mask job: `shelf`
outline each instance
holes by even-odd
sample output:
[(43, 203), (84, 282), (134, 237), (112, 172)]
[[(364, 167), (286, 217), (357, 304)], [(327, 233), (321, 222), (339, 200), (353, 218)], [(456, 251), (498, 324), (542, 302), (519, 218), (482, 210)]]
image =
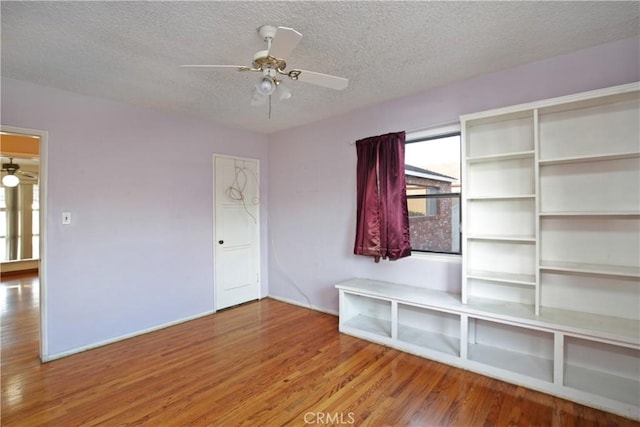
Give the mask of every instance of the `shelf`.
[(404, 325), (398, 325), (398, 340), (411, 345), (458, 357), (460, 356), (460, 339), (461, 338), (423, 330), (417, 328)]
[(535, 275), (521, 274), (507, 273), (491, 271), (469, 270), (467, 273), (467, 278), (477, 279), (523, 286), (535, 286)]
[(636, 380), (613, 375), (603, 372), (569, 364), (566, 364), (564, 368), (565, 372), (564, 385), (568, 387), (629, 404), (637, 406), (640, 401), (640, 383)]
[(528, 354), (506, 350), (502, 348), (494, 347), (482, 344), (469, 344), (468, 353), (468, 359), (501, 369), (549, 382), (553, 382), (553, 360), (534, 356)]
[(407, 303), (411, 305), (418, 305), (422, 307), (429, 308), (458, 311), (462, 305), (460, 301), (460, 294), (446, 292), (387, 282), (361, 278), (356, 278), (341, 282), (335, 285), (337, 289), (356, 294), (386, 299), (390, 298), (401, 303)]
[(536, 326), (548, 329), (574, 333), (594, 338), (611, 340), (627, 344), (640, 345), (640, 324), (637, 320), (614, 317), (562, 309), (540, 307), (540, 315), (534, 315), (534, 305), (514, 303), (483, 298), (470, 297), (466, 306), (469, 314), (525, 325)]
[(344, 322), (344, 326), (351, 329), (365, 332), (387, 338), (391, 338), (391, 322), (386, 320), (362, 315), (358, 315), (351, 318)]
[(588, 162), (615, 160), (634, 158), (640, 158), (640, 152), (628, 152), (626, 153), (607, 154), (599, 155), (593, 155), (577, 156), (549, 159), (540, 159), (538, 163), (541, 166), (566, 164)]
[(525, 304), (478, 297), (469, 297), (466, 305), (470, 314), (478, 315), (483, 314), (485, 318), (504, 320), (533, 320), (538, 318), (534, 314), (534, 304)]
[(515, 195), (483, 195), (471, 196), (467, 197), (467, 201), (490, 201), (494, 200), (498, 201), (503, 200), (507, 200), (530, 199), (535, 199), (535, 194), (517, 194)]
[(513, 242), (532, 243), (536, 242), (535, 236), (527, 235), (477, 235), (468, 235), (466, 239), (473, 240), (477, 240), (500, 241)]
[(467, 162), (471, 164), (472, 163), (486, 162), (493, 161), (500, 161), (518, 159), (529, 158), (533, 158), (535, 153), (532, 149), (529, 151), (525, 151), (509, 153), (504, 153), (489, 155), (473, 157), (467, 157)]
[(621, 277), (640, 278), (640, 267), (604, 265), (550, 261), (542, 261), (540, 267), (541, 271), (594, 274)]
[(627, 217), (630, 218), (636, 218), (640, 217), (640, 211), (621, 211), (617, 212), (613, 211), (575, 211), (571, 212), (567, 211), (561, 212), (541, 212), (538, 214), (542, 217), (586, 217), (623, 218)]

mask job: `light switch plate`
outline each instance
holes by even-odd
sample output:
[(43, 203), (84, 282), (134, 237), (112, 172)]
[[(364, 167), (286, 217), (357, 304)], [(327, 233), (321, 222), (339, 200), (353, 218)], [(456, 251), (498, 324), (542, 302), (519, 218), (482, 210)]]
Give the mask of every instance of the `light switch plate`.
[(63, 212), (62, 215), (62, 224), (65, 225), (71, 224), (71, 212)]

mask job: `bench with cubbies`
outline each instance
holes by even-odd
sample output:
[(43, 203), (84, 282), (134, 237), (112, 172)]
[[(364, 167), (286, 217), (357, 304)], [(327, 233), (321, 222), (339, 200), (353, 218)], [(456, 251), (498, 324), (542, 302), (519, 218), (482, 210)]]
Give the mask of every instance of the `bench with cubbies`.
[(366, 279), (352, 279), (337, 284), (340, 302), (339, 331), (344, 333), (424, 357), (566, 398), (633, 418), (639, 418), (640, 387), (639, 369), (640, 353), (640, 330), (638, 321), (551, 308), (543, 308), (537, 317), (527, 305), (514, 303), (502, 303), (495, 300), (475, 298), (462, 305), (460, 295), (409, 286)]

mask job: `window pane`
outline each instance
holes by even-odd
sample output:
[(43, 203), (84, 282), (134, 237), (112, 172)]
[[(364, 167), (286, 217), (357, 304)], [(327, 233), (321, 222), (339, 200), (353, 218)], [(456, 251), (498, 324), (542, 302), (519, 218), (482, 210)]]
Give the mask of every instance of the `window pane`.
[[(425, 216), (427, 213), (427, 206), (424, 198), (416, 199), (409, 198), (407, 202), (408, 211), (409, 217), (420, 216)], [(406, 190), (407, 196), (426, 195), (427, 193), (427, 188), (423, 186), (413, 185), (408, 184)]]
[[(430, 216), (437, 216), (438, 214), (438, 201), (440, 201), (436, 198), (428, 198), (427, 201), (427, 215)], [(427, 194), (438, 194), (441, 190), (437, 187), (429, 186), (431, 187), (427, 187)]]
[(39, 233), (39, 212), (38, 210), (34, 210), (33, 212), (32, 210), (32, 234), (34, 235), (38, 235)]
[[(437, 214), (432, 216), (409, 216), (411, 245), (413, 250), (452, 253), (460, 253), (460, 200), (459, 195), (453, 195), (450, 196), (427, 199), (427, 204), (432, 203), (436, 206)], [(426, 201), (420, 199), (412, 199), (411, 201), (419, 201), (423, 203)]]
[(0, 237), (0, 260), (3, 261), (7, 260), (6, 257), (6, 238), (4, 237)]
[[(453, 136), (428, 140), (424, 141), (407, 143), (405, 147), (405, 164), (409, 167), (407, 171), (407, 176), (420, 177), (440, 181), (435, 186), (440, 187), (443, 193), (460, 193), (460, 135)], [(450, 185), (450, 190), (446, 190), (440, 185), (446, 182)]]
[[(411, 241), (412, 249), (418, 251), (449, 253), (460, 253), (460, 203), (459, 194), (461, 190), (460, 181), (461, 172), (460, 167), (461, 161), (460, 154), (461, 141), (460, 134), (414, 142), (408, 142), (405, 147), (405, 166), (407, 182), (407, 196), (414, 196), (408, 198), (407, 203), (409, 212)], [(429, 195), (442, 195), (437, 197), (429, 197)], [(422, 194), (426, 197), (414, 197)]]

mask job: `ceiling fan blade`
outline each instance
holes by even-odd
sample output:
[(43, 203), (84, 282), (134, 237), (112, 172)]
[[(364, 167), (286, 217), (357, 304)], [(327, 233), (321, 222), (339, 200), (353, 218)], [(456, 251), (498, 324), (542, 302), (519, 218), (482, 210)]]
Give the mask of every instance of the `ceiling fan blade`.
[(269, 50), (268, 55), (276, 58), (283, 59), (287, 58), (299, 43), (303, 37), (301, 33), (291, 28), (285, 27), (278, 27), (274, 36), (271, 42), (271, 46)]
[(221, 65), (199, 64), (183, 64), (185, 65), (180, 65), (181, 68), (234, 68), (238, 70), (239, 71), (247, 71), (251, 70), (251, 68), (246, 66), (236, 65)]
[(19, 171), (15, 172), (27, 178), (33, 179), (37, 179), (38, 178), (38, 174), (35, 172), (19, 170)]
[(293, 79), (303, 82), (337, 90), (341, 90), (345, 89), (348, 85), (348, 79), (340, 77), (304, 70), (295, 70), (295, 72), (299, 72), (298, 77)]

